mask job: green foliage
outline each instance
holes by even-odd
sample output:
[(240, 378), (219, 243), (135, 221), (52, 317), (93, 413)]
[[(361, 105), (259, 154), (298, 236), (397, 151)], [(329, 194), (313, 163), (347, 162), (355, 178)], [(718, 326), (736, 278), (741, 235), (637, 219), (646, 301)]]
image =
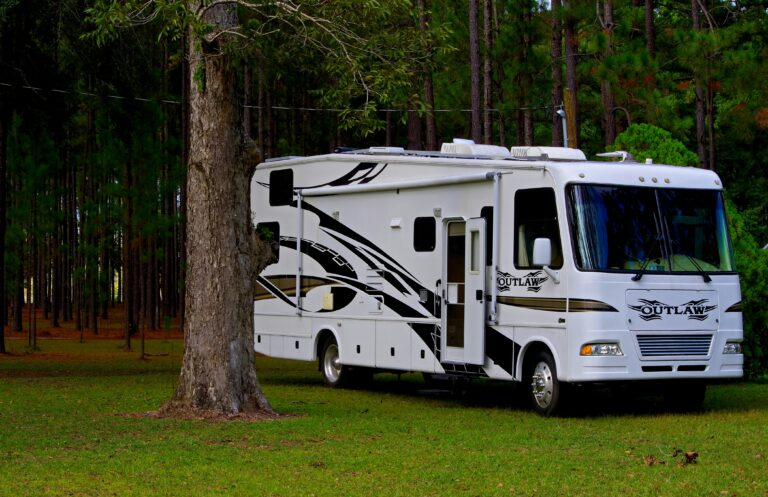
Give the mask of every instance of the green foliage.
[(763, 250), (748, 231), (744, 217), (730, 200), (727, 207), (730, 228), (737, 268), (741, 282), (743, 309), (745, 369), (747, 375), (751, 377), (760, 377), (768, 373), (768, 297), (768, 250)]
[(647, 158), (652, 158), (655, 163), (683, 166), (695, 166), (698, 162), (697, 156), (686, 148), (684, 144), (675, 138), (667, 131), (649, 124), (634, 124), (620, 134), (611, 148), (615, 150), (624, 150), (630, 152), (636, 160), (643, 162)]

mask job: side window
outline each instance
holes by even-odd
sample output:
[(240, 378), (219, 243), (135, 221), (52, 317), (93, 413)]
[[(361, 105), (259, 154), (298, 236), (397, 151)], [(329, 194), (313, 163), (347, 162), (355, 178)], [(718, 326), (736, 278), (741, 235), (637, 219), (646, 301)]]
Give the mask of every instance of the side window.
[(436, 244), (436, 222), (434, 217), (417, 217), (414, 221), (414, 236), (413, 243), (415, 251), (420, 252), (429, 252), (434, 251)]
[(279, 255), (280, 247), (279, 243), (280, 237), (280, 226), (278, 222), (266, 222), (264, 223), (258, 223), (256, 227), (257, 233), (261, 238), (271, 242), (276, 242), (272, 245), (275, 252), (274, 257), (271, 263), (275, 263), (279, 261)]
[(535, 189), (518, 190), (515, 195), (515, 243), (514, 247), (515, 267), (523, 269), (533, 268), (533, 246), (536, 238), (550, 238), (552, 245), (552, 268), (561, 268), (563, 264), (562, 252), (554, 190), (550, 188), (537, 188)]
[(270, 171), (269, 182), (270, 182), (269, 197), (269, 206), (275, 206), (290, 205), (293, 200), (293, 173), (292, 169)]
[(484, 218), (486, 222), (486, 265), (490, 266), (492, 263), (493, 237), (493, 206), (485, 206), (481, 208), (480, 216)]

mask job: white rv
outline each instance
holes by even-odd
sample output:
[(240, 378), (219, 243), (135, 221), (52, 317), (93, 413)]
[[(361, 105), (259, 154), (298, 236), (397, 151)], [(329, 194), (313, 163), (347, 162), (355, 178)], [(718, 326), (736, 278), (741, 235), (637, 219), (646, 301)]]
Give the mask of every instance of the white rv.
[(743, 376), (741, 295), (727, 227), (721, 183), (716, 173), (700, 169), (628, 162), (591, 162), (579, 150), (548, 147), (506, 148), (460, 142), (445, 144), (440, 152), (420, 152), (384, 147), (318, 156), (272, 160), (258, 166), (250, 189), (253, 217), (260, 230), (280, 242), (277, 260), (259, 275), (254, 306), (256, 351), (270, 356), (318, 362), (326, 383), (333, 387), (378, 371), (406, 371), (520, 381), (528, 388), (534, 409), (545, 416), (556, 412), (564, 403), (566, 389), (572, 384), (658, 381), (681, 407), (700, 407), (709, 380)]

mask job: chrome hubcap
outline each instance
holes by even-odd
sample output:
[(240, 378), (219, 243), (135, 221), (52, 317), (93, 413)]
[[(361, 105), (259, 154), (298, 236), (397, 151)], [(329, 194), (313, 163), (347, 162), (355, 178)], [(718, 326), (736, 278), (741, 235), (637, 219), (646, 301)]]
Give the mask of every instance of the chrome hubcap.
[(539, 407), (545, 408), (549, 406), (552, 401), (554, 386), (554, 381), (551, 369), (548, 364), (544, 362), (540, 362), (536, 366), (533, 372), (531, 385), (532, 391), (535, 401)]
[(338, 347), (336, 344), (330, 344), (327, 348), (323, 360), (323, 371), (325, 376), (329, 382), (334, 383), (339, 380), (341, 373), (342, 366), (340, 362)]

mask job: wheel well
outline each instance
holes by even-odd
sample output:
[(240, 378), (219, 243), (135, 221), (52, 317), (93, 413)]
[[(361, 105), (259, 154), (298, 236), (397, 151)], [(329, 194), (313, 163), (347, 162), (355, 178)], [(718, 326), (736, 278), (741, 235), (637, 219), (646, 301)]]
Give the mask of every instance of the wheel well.
[(332, 331), (328, 329), (324, 329), (319, 332), (317, 336), (315, 348), (316, 356), (318, 358), (321, 356), (322, 350), (326, 343), (329, 338), (336, 339)]
[(521, 372), (524, 376), (528, 370), (530, 366), (529, 361), (537, 354), (541, 352), (546, 352), (554, 357), (550, 348), (545, 343), (541, 342), (533, 342), (528, 345), (524, 353), (522, 369)]

